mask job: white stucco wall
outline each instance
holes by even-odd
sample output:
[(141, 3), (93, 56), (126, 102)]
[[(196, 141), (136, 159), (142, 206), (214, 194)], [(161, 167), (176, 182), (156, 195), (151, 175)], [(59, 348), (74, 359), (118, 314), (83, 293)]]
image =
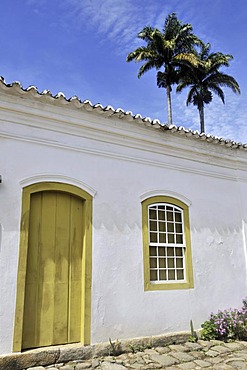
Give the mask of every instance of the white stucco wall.
[[(192, 318), (197, 329), (212, 311), (240, 305), (246, 291), (246, 245), (247, 203), (245, 194), (247, 189), (247, 152), (235, 150), (125, 121), (118, 118), (109, 118), (67, 106), (63, 107), (23, 95), (0, 93), (0, 121), (1, 173), (3, 181), (0, 185), (0, 282), (0, 353), (12, 352), (14, 319), (15, 311), (22, 187), (30, 183), (50, 180), (61, 181), (77, 185), (94, 194), (93, 205), (93, 258), (92, 281), (92, 318), (91, 329), (92, 343), (118, 339), (189, 330), (189, 322)], [(191, 201), (190, 216), (194, 281), (194, 289), (167, 291), (144, 291), (141, 216), (141, 198), (147, 193), (177, 193)]]

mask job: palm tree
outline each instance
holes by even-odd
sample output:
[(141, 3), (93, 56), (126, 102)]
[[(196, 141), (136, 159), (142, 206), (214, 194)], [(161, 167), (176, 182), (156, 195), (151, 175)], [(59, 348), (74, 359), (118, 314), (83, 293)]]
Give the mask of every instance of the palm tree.
[(190, 89), (187, 98), (186, 104), (188, 105), (192, 103), (198, 108), (200, 120), (200, 127), (201, 133), (205, 132), (204, 117), (204, 105), (210, 103), (213, 98), (213, 93), (216, 94), (225, 104), (225, 96), (222, 87), (228, 87), (235, 93), (240, 93), (240, 88), (236, 80), (231, 76), (219, 71), (220, 67), (224, 66), (229, 67), (229, 61), (233, 59), (232, 55), (219, 53), (221, 52), (210, 53), (210, 48), (211, 46), (208, 42), (207, 44), (201, 43), (200, 51), (195, 51), (195, 56), (198, 61), (196, 65), (184, 60), (180, 62), (179, 81), (176, 91), (180, 92), (185, 88), (189, 87)]
[(174, 62), (184, 58), (189, 58), (194, 47), (195, 43), (199, 43), (198, 39), (192, 32), (192, 26), (189, 24), (182, 24), (177, 18), (176, 14), (174, 13), (167, 16), (162, 32), (158, 28), (146, 27), (138, 33), (138, 38), (139, 38), (146, 42), (146, 46), (139, 47), (128, 55), (126, 60), (129, 62), (133, 60), (136, 62), (145, 62), (139, 69), (138, 78), (154, 67), (157, 71), (164, 67), (164, 72), (159, 71), (157, 74), (157, 85), (166, 89), (168, 108), (168, 123), (172, 125), (171, 94), (171, 86), (176, 83), (178, 83), (177, 68)]

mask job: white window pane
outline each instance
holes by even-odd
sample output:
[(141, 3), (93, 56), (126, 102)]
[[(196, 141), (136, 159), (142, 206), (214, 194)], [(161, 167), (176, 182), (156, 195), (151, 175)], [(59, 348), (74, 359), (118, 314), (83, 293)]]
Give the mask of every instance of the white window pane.
[(168, 243), (173, 244), (175, 243), (175, 235), (173, 234), (168, 234)]
[(149, 225), (150, 229), (150, 231), (157, 231), (157, 222), (155, 221), (150, 221)]
[(157, 281), (157, 270), (150, 270), (150, 280), (153, 281)]
[(158, 250), (158, 255), (161, 256), (166, 256), (166, 247), (159, 247)]
[(160, 270), (159, 273), (159, 280), (167, 280), (166, 271), (167, 270)]
[(168, 280), (175, 280), (175, 270), (168, 270)]
[(150, 242), (155, 243), (157, 242), (157, 233), (151, 232), (150, 232)]
[(151, 244), (149, 248), (150, 258), (150, 280), (154, 282), (165, 281), (174, 282), (184, 280), (185, 275), (184, 248), (184, 236), (183, 215), (182, 211), (176, 206), (158, 203), (149, 207), (148, 217), (149, 215), (149, 239)]
[(167, 260), (168, 268), (174, 268), (175, 266), (174, 259), (172, 258), (168, 258)]
[(182, 270), (177, 270), (177, 280), (183, 280), (184, 278), (184, 270), (180, 269)]
[(159, 268), (166, 268), (166, 259), (164, 258), (159, 258)]
[(152, 246), (150, 248), (150, 256), (156, 256), (157, 254), (157, 248)]
[(150, 258), (150, 268), (157, 268), (157, 259), (155, 258)]

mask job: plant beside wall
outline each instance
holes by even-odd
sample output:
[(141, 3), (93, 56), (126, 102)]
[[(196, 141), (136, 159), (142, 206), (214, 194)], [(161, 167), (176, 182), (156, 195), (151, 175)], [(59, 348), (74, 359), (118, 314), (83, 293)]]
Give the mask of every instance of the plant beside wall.
[(205, 321), (202, 325), (201, 338), (205, 340), (211, 340), (216, 339), (225, 341), (236, 340), (247, 340), (247, 297), (243, 301), (243, 305), (241, 309), (232, 309), (232, 308), (223, 311), (219, 310), (217, 314), (211, 313), (209, 320)]

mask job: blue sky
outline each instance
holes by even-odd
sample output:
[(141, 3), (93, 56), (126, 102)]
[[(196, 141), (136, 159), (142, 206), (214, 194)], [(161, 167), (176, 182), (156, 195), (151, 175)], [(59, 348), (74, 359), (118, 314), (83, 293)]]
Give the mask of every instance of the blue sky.
[[(230, 67), (223, 70), (238, 80), (241, 90), (241, 96), (235, 95), (229, 89), (225, 90), (226, 102), (224, 106), (217, 96), (205, 110), (206, 133), (242, 142), (247, 142), (247, 7), (246, 0), (88, 0), (1, 0), (0, 42), (1, 46), (0, 73), (7, 82), (20, 81), (24, 88), (34, 84), (41, 91), (48, 88), (53, 94), (63, 91), (67, 98), (76, 95), (82, 100), (89, 99), (93, 104), (100, 103), (140, 114), (144, 117), (157, 118), (163, 123), (167, 122), (166, 90), (156, 88), (156, 71), (150, 71), (138, 80), (137, 75), (140, 65), (133, 62), (126, 63), (126, 55), (140, 45), (140, 41), (137, 37), (138, 32), (145, 26), (150, 25), (161, 29), (168, 14), (175, 11), (179, 19), (185, 23), (191, 23), (195, 34), (205, 42), (210, 42), (213, 50), (231, 54), (235, 57)], [(195, 130), (199, 129), (198, 111), (194, 106), (186, 107), (186, 91), (178, 96), (173, 91), (172, 100), (174, 124)]]

